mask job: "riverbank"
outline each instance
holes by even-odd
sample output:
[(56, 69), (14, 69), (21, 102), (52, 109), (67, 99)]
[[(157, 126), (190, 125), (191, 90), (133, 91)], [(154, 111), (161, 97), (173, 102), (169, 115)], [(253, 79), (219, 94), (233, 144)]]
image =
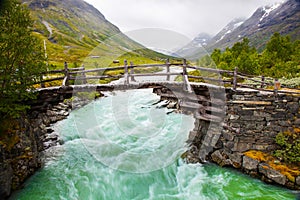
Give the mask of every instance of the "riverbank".
[(83, 93), (54, 105), (49, 104), (45, 107), (35, 106), (24, 115), (18, 119), (8, 120), (3, 122), (3, 126), (1, 131), (0, 142), (0, 199), (5, 199), (9, 197), (12, 192), (22, 188), (22, 184), (38, 170), (42, 167), (44, 163), (42, 159), (44, 152), (52, 147), (63, 143), (64, 141), (60, 139), (59, 135), (53, 131), (52, 126), (57, 122), (67, 118), (72, 110), (77, 109), (87, 104), (96, 98), (102, 96), (102, 94), (92, 95)]
[[(232, 168), (244, 173), (254, 178), (262, 180), (266, 183), (280, 186), (289, 189), (299, 191), (300, 189), (300, 166), (286, 163), (271, 155), (272, 153), (277, 147), (275, 143), (275, 137), (267, 136), (261, 136), (249, 137), (246, 133), (248, 143), (244, 144), (244, 140), (238, 140), (235, 138), (237, 133), (234, 134), (224, 128), (220, 130), (219, 138), (215, 143), (210, 153), (206, 156), (205, 161), (214, 163), (222, 167)], [(190, 148), (183, 156), (187, 163), (203, 163), (200, 157), (201, 153), (201, 147), (204, 141), (205, 133), (210, 132), (212, 140), (219, 129), (214, 127), (220, 125), (216, 123), (208, 123), (200, 119), (196, 119), (194, 130), (190, 132), (188, 143)], [(277, 116), (271, 108), (265, 109), (264, 112), (256, 113), (259, 117), (264, 116), (268, 116), (269, 118), (267, 122), (260, 122), (261, 125), (276, 122), (276, 126), (272, 127), (261, 127), (259, 130), (263, 131), (264, 129), (273, 130), (273, 132), (287, 128), (292, 131), (298, 131), (297, 128), (292, 129), (288, 127), (296, 127), (298, 122), (287, 121), (285, 124), (282, 118), (281, 121), (277, 122)], [(247, 118), (239, 119), (239, 116), (235, 115), (236, 120), (235, 124), (240, 127), (244, 126), (247, 127), (248, 134), (254, 131), (253, 135), (259, 135), (257, 128), (257, 123), (253, 126)], [(294, 119), (296, 118), (298, 106), (297, 105), (299, 101), (297, 97), (291, 102), (289, 104), (289, 106), (293, 105), (296, 109), (290, 109), (285, 113)], [(179, 112), (189, 114), (191, 113), (181, 109), (177, 102), (173, 100), (169, 102), (169, 106), (168, 107), (177, 108)], [(252, 143), (258, 146), (260, 150), (248, 148), (248, 146)], [(234, 110), (242, 110), (241, 105), (234, 106)], [(248, 110), (246, 114), (249, 119), (251, 115)], [(205, 130), (205, 127), (209, 127), (210, 131)], [(258, 140), (262, 141), (263, 144), (258, 144)], [(273, 119), (268, 113), (273, 113)], [(226, 118), (233, 118), (231, 114)], [(260, 109), (256, 107), (251, 109), (253, 110)], [(240, 131), (238, 135), (243, 135)], [(206, 142), (211, 141), (206, 138)], [(236, 127), (231, 127), (231, 129), (238, 128)], [(299, 134), (300, 132), (296, 132), (295, 134)], [(216, 131), (212, 131), (214, 128)]]
[(41, 153), (47, 149), (62, 142), (57, 134), (52, 133), (51, 125), (67, 117), (71, 108), (69, 104), (59, 103), (60, 104), (48, 108), (45, 112), (41, 112), (34, 110), (29, 111), (28, 114), (24, 115), (19, 119), (9, 120), (8, 122), (4, 122), (6, 126), (1, 134), (0, 151), (0, 196), (4, 199), (8, 198), (12, 191), (22, 188), (24, 181), (32, 175), (42, 166)]

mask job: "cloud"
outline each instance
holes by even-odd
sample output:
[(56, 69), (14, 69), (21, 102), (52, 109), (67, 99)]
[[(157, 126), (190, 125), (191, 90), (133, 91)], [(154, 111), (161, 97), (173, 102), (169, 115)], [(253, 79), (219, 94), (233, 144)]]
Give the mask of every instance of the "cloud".
[(253, 14), (257, 8), (267, 5), (282, 1), (283, 0), (85, 0), (96, 8), (112, 23), (120, 28), (122, 32), (141, 44), (149, 48), (160, 50), (173, 52), (177, 49), (187, 44), (196, 36), (201, 33), (207, 33), (213, 36), (226, 26), (233, 19), (242, 17), (247, 18)]
[(202, 32), (206, 32), (210, 34), (215, 34), (223, 28), (228, 23), (233, 19), (237, 17), (250, 17), (251, 15), (258, 7), (280, 1), (281, 0), (208, 0), (139, 0), (84, 0), (93, 5), (103, 13), (107, 19), (120, 28), (123, 32), (145, 28), (162, 28), (178, 32), (192, 38)]

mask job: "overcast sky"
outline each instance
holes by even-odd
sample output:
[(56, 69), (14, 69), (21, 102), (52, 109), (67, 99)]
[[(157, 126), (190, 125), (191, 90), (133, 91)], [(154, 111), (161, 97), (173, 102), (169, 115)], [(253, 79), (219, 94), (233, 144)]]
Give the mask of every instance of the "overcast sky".
[(284, 0), (84, 0), (91, 4), (99, 10), (110, 22), (119, 27), (121, 31), (136, 41), (149, 48), (156, 50), (174, 51), (182, 47), (187, 44), (200, 33), (204, 32), (213, 36), (226, 26), (232, 19), (241, 17), (248, 18), (254, 13), (256, 9), (262, 6), (271, 5), (277, 2), (281, 2)]
[(111, 22), (120, 28), (122, 32), (132, 31), (133, 30), (147, 28), (160, 28), (178, 32), (190, 38), (193, 38), (201, 32), (206, 32), (213, 35), (222, 29), (228, 23), (233, 19), (239, 17), (250, 17), (258, 7), (282, 1), (283, 0), (84, 0), (95, 7)]

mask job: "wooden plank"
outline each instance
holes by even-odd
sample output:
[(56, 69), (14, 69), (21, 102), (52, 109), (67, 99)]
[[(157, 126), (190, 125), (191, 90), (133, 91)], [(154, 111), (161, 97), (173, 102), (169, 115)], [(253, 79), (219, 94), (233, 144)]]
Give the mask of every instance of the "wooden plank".
[(94, 69), (84, 70), (76, 72), (70, 72), (69, 74), (85, 73), (96, 72), (105, 71), (116, 70), (120, 70), (124, 69), (124, 66), (120, 67), (116, 67), (106, 68), (100, 68)]
[(81, 80), (88, 79), (86, 80), (96, 79), (111, 78), (116, 78), (118, 79), (123, 77), (123, 75), (112, 76), (106, 75), (102, 75), (104, 76), (89, 76), (83, 77), (85, 76), (80, 76), (70, 77), (70, 80)]
[(166, 64), (147, 64), (143, 65), (136, 65), (130, 66), (133, 68), (145, 68), (160, 67), (166, 67)]
[(254, 105), (272, 105), (272, 102), (266, 101), (230, 101), (230, 103), (237, 104)]
[[(258, 91), (268, 92), (272, 92), (273, 94), (274, 90), (270, 90), (262, 88), (257, 88), (246, 85), (241, 84), (237, 84), (239, 87), (252, 89)], [(297, 95), (300, 94), (300, 92), (292, 91), (288, 91), (282, 90), (285, 88), (283, 88), (277, 92), (280, 94), (280, 93), (287, 94), (293, 94)], [(287, 88), (286, 86), (286, 89), (290, 89), (292, 88)]]
[[(161, 64), (151, 64), (137, 65), (133, 65), (132, 67), (136, 68), (140, 67), (140, 68), (155, 67), (167, 67), (167, 64), (163, 63)], [(170, 63), (170, 66), (182, 66), (182, 63)]]
[(81, 67), (77, 68), (68, 68), (69, 71), (80, 71), (84, 70), (84, 67)]
[(50, 70), (52, 71), (47, 71), (42, 74), (53, 74), (60, 73), (64, 73), (64, 70)]
[(226, 73), (232, 75), (233, 75), (233, 71), (223, 70), (217, 69), (207, 68), (195, 66), (192, 66), (188, 65), (187, 68), (191, 69), (195, 69), (197, 70), (210, 72), (217, 73)]
[(53, 81), (62, 80), (64, 79), (64, 76), (60, 76), (62, 77), (59, 77), (48, 79), (43, 80), (37, 83), (44, 83)]
[(258, 83), (260, 83), (264, 86), (265, 85), (269, 85), (273, 86), (273, 83), (265, 82), (265, 78), (266, 77), (262, 76), (262, 81), (260, 80), (256, 80), (252, 78), (250, 78), (246, 76), (237, 75), (238, 77), (248, 80)]
[(209, 81), (218, 82), (223, 83), (221, 82), (226, 83), (231, 83), (231, 81), (219, 79), (205, 77), (197, 76), (188, 75), (189, 78), (200, 79), (208, 80)]
[(154, 73), (156, 74), (152, 73), (146, 73), (144, 74), (136, 74), (132, 75), (135, 77), (144, 76), (155, 76), (153, 77), (158, 76), (164, 76), (171, 75), (169, 76), (174, 75), (181, 75), (181, 73)]

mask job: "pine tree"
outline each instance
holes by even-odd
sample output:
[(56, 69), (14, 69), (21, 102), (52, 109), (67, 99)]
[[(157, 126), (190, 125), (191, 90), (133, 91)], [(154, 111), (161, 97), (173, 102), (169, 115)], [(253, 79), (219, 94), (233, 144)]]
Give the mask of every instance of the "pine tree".
[(33, 84), (41, 79), (41, 72), (45, 71), (44, 57), (42, 47), (42, 43), (35, 38), (32, 33), (32, 29), (33, 22), (30, 18), (30, 13), (26, 7), (15, 0), (2, 0), (0, 7), (0, 113), (2, 118), (7, 117), (16, 117), (27, 108), (21, 102), (35, 97), (30, 90), (33, 89)]

